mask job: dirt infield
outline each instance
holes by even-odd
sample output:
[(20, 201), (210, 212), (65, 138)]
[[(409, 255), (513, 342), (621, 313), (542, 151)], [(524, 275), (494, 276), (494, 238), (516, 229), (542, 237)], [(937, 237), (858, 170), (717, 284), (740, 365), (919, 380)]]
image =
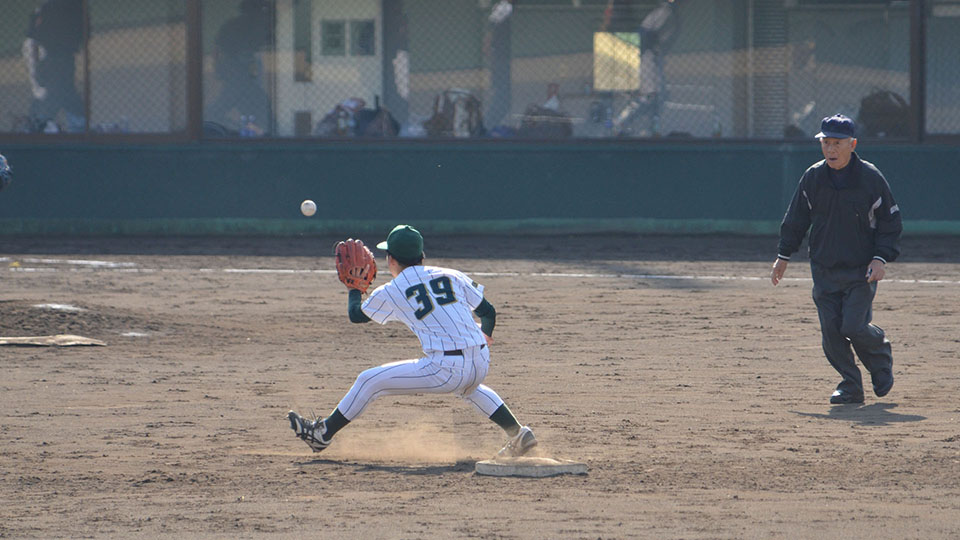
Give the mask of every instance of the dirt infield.
[(905, 237), (902, 260), (890, 265), (874, 306), (875, 319), (894, 343), (896, 385), (885, 399), (868, 395), (864, 406), (829, 406), (827, 399), (839, 378), (823, 357), (806, 260), (796, 260), (777, 289), (767, 279), (777, 239), (745, 237), (548, 236), (538, 237), (431, 237), (426, 230), (428, 263), (460, 268), (482, 283), (499, 314), (488, 382), (538, 434), (540, 455), (588, 463), (588, 475), (505, 479), (474, 474), (474, 462), (490, 458), (505, 440), (500, 429), (451, 396), (384, 397), (340, 433), (328, 451), (315, 455), (288, 429), (287, 410), (328, 414), (362, 368), (419, 355), (417, 340), (403, 325), (352, 325), (346, 318), (346, 293), (332, 272), (331, 238), (0, 238), (0, 336), (78, 334), (108, 342), (106, 347), (0, 347), (0, 537), (225, 538), (603, 538), (798, 538), (943, 539), (960, 537), (960, 314), (960, 239)]

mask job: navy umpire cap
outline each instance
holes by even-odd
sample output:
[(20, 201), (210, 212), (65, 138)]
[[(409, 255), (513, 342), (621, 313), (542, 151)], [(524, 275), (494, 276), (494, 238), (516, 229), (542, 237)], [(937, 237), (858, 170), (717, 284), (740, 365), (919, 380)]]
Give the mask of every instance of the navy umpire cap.
[(821, 132), (814, 136), (819, 139), (824, 138), (837, 138), (842, 139), (854, 137), (855, 129), (855, 125), (853, 120), (846, 116), (841, 114), (836, 115), (824, 118), (821, 124)]
[(389, 234), (386, 241), (376, 244), (378, 249), (386, 250), (391, 256), (400, 261), (406, 263), (412, 262), (417, 260), (423, 255), (423, 239), (421, 233), (416, 229), (408, 225), (401, 224), (396, 226)]

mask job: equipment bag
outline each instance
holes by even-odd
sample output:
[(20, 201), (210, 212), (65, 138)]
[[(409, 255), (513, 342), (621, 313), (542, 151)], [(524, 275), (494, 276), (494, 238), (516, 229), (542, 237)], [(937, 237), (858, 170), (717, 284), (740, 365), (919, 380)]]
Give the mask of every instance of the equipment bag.
[(432, 116), (422, 124), (429, 137), (449, 137), (462, 138), (483, 136), (485, 132), (483, 124), (480, 100), (467, 90), (459, 88), (451, 88), (435, 97)]

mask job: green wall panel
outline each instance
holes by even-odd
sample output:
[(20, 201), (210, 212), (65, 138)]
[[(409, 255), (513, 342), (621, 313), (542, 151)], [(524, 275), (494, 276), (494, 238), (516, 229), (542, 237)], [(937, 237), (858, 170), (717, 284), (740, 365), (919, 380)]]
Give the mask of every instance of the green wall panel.
[[(595, 144), (584, 142), (577, 144), (349, 144), (194, 144), (170, 146), (107, 146), (101, 145), (9, 146), (3, 150), (15, 170), (15, 182), (0, 195), (0, 233), (93, 231), (112, 232), (263, 232), (272, 234), (338, 226), (399, 221), (432, 222), (454, 229), (548, 229), (706, 231), (711, 229), (750, 232), (774, 232), (802, 172), (820, 157), (816, 145), (781, 145)], [(960, 218), (960, 188), (948, 172), (960, 169), (960, 154), (951, 146), (861, 146), (862, 155), (884, 170), (907, 220), (924, 221), (926, 232), (951, 231)], [(309, 219), (299, 215), (299, 202), (309, 197), (318, 203), (318, 215)]]

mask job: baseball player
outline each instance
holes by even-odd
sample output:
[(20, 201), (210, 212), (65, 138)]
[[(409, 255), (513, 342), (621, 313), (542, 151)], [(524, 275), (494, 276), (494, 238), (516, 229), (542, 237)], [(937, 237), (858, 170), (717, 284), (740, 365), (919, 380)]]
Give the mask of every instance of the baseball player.
[(0, 153), (0, 192), (12, 181), (12, 171), (8, 163), (6, 158)]
[[(496, 319), (495, 309), (483, 296), (484, 288), (458, 270), (423, 265), (423, 238), (416, 229), (408, 225), (397, 225), (376, 248), (386, 250), (386, 260), (393, 279), (374, 290), (366, 301), (362, 301), (363, 284), (349, 290), (348, 313), (350, 321), (356, 323), (401, 321), (419, 337), (424, 356), (418, 359), (389, 363), (363, 371), (329, 416), (311, 421), (290, 410), (288, 417), (292, 430), (316, 452), (325, 450), (337, 432), (361, 414), (376, 399), (384, 396), (429, 393), (452, 393), (468, 402), (505, 431), (510, 439), (497, 455), (507, 457), (523, 456), (538, 443), (531, 428), (521, 425), (498, 394), (482, 383), (488, 371), (490, 358), (489, 348)], [(338, 271), (342, 280), (349, 288), (352, 283), (341, 271), (340, 248), (338, 244)], [(358, 244), (373, 260), (369, 250), (358, 241), (347, 240)], [(479, 325), (474, 321), (473, 313), (481, 320)]]

